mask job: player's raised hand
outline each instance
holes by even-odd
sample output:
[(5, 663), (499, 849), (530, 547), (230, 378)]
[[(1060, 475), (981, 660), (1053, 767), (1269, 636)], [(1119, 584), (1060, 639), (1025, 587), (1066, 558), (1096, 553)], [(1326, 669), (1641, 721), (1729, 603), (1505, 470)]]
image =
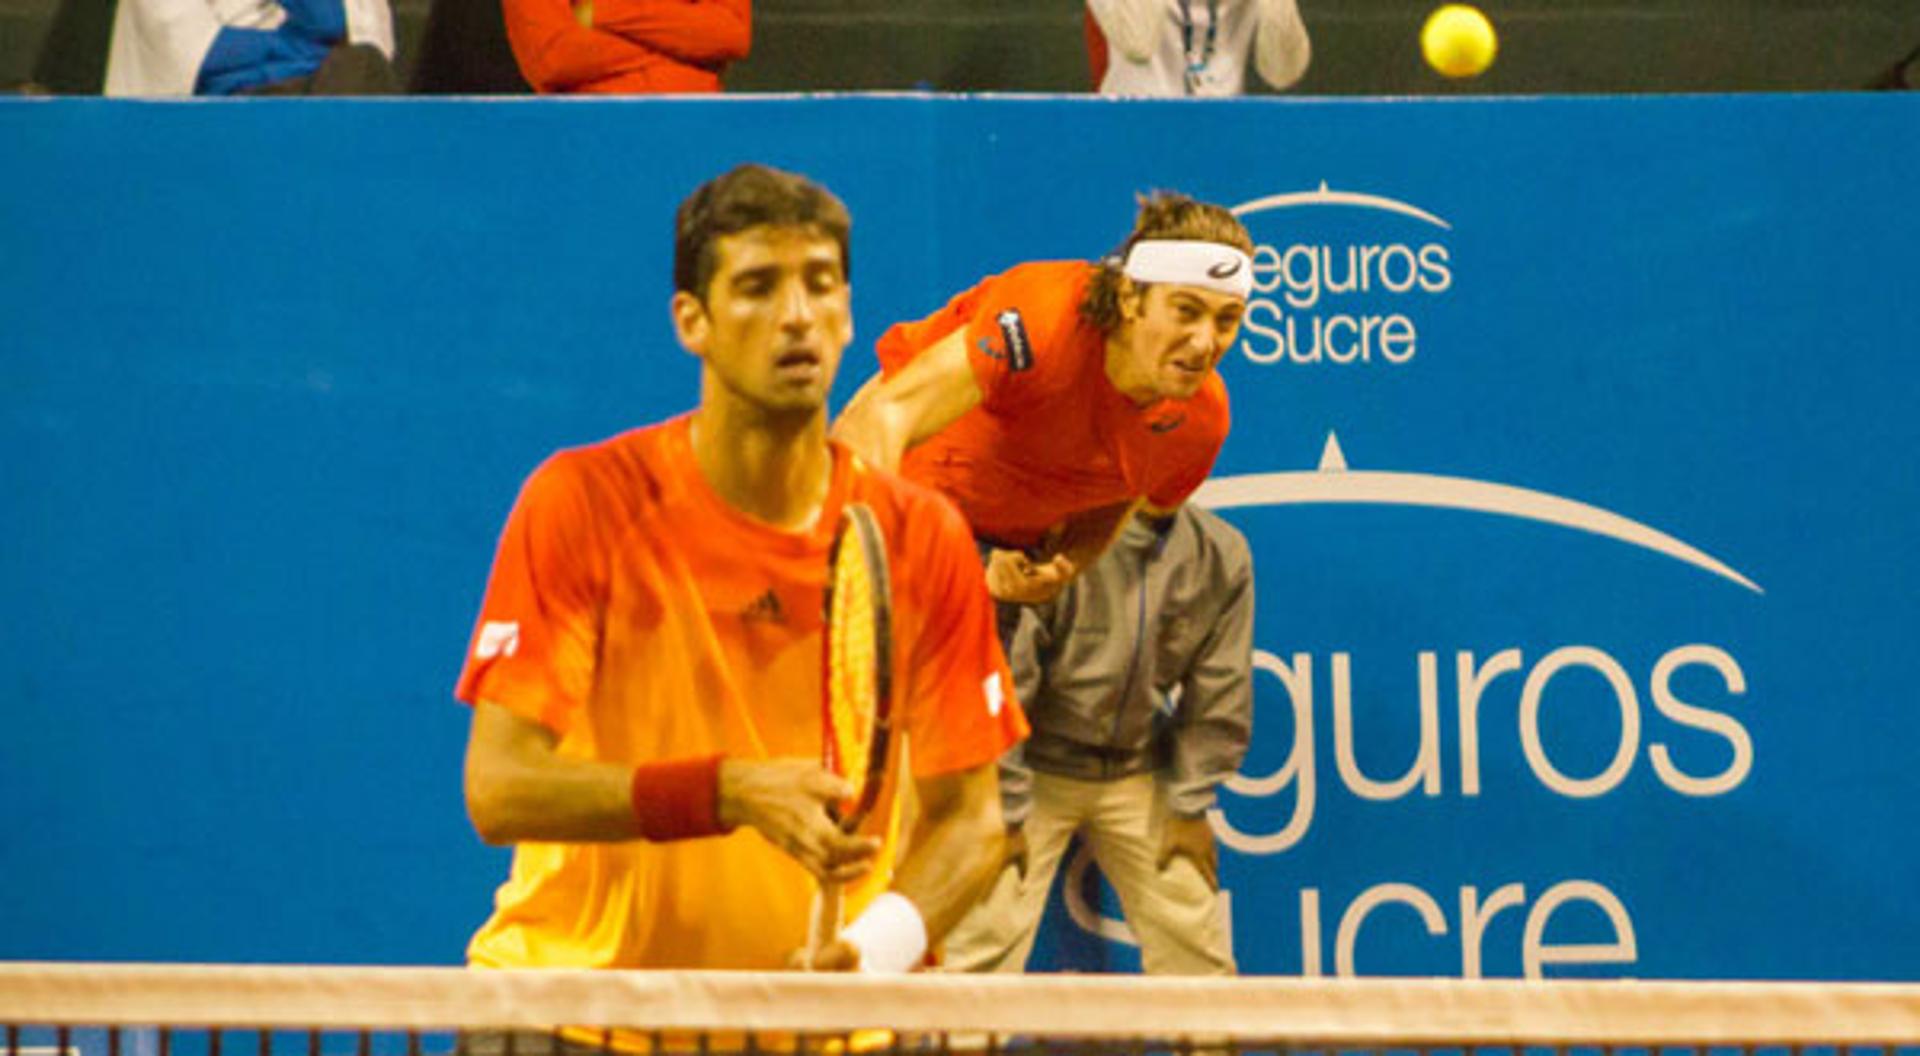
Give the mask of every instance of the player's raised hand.
[(724, 759), (719, 768), (718, 810), (720, 822), (728, 826), (750, 825), (820, 879), (843, 883), (856, 880), (870, 869), (881, 844), (877, 837), (845, 834), (827, 813), (827, 804), (850, 794), (846, 781), (825, 771), (815, 759), (789, 758), (769, 760)]
[(1113, 51), (1129, 62), (1146, 63), (1151, 59), (1155, 41), (1166, 17), (1152, 0), (1089, 0), (1088, 7)]
[(990, 554), (986, 571), (988, 591), (997, 600), (1022, 604), (1041, 604), (1053, 599), (1075, 575), (1075, 565), (1064, 555), (1056, 555), (1045, 562), (1037, 562), (1018, 551), (995, 549)]

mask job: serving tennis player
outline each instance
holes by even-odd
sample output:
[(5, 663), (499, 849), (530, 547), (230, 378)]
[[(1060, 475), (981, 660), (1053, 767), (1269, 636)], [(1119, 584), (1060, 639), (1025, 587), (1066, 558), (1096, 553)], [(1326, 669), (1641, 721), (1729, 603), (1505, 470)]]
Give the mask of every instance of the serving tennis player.
[(1026, 263), (986, 279), (923, 320), (892, 326), (876, 346), (882, 370), (851, 401), (833, 430), (867, 460), (937, 488), (956, 502), (987, 553), (987, 580), (991, 594), (1002, 602), (1035, 604), (1047, 601), (1106, 548), (1135, 508), (1172, 511), (1206, 479), (1229, 429), (1227, 392), (1215, 368), (1236, 337), (1252, 287), (1252, 238), (1230, 210), (1175, 193), (1159, 193), (1142, 200), (1133, 230), (1118, 251), (1107, 260)]
[[(806, 959), (816, 968), (890, 972), (915, 968), (992, 878), (1002, 847), (995, 760), (1027, 731), (1009, 682), (973, 540), (958, 512), (933, 491), (869, 467), (827, 437), (826, 395), (852, 331), (848, 269), (849, 214), (834, 195), (800, 176), (744, 165), (697, 188), (678, 210), (671, 315), (679, 343), (703, 362), (700, 404), (691, 413), (552, 456), (527, 479), (506, 524), (456, 696), (473, 707), (464, 786), (471, 820), (487, 842), (515, 845), (511, 874), (467, 951), (473, 966), (493, 967), (778, 969), (809, 948), (810, 909), (821, 885), (844, 895), (848, 924)], [(823, 766), (823, 609), (829, 554), (847, 508), (870, 510), (872, 537), (883, 541), (885, 573), (857, 580), (883, 583), (892, 610), (880, 634), (891, 680), (890, 735), (891, 767), (861, 825), (848, 831), (829, 810), (857, 786)], [(911, 849), (898, 858), (903, 779), (918, 800)], [(854, 656), (870, 656), (869, 636), (848, 638)]]

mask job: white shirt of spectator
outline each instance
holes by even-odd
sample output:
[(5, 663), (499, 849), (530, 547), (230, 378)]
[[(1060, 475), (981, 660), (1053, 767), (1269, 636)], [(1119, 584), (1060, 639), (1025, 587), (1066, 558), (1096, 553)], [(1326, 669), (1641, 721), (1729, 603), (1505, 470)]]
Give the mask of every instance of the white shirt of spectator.
[[(286, 10), (273, 0), (120, 0), (115, 11), (104, 89), (106, 96), (191, 96), (202, 66), (218, 32), (225, 27), (273, 31), (286, 22)], [(395, 49), (392, 15), (387, 0), (342, 0), (349, 43), (371, 43), (391, 59)]]
[(1102, 94), (1161, 97), (1224, 97), (1244, 94), (1249, 55), (1262, 79), (1277, 89), (1289, 88), (1303, 76), (1310, 61), (1310, 41), (1294, 0), (1087, 0), (1089, 8), (1108, 42), (1109, 64), (1099, 89)]

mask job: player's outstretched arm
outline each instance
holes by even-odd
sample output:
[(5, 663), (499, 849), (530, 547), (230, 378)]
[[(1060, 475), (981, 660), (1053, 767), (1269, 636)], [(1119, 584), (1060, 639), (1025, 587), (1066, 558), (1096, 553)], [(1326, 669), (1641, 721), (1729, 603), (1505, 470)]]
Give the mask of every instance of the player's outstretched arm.
[(522, 842), (604, 842), (717, 834), (741, 825), (750, 825), (816, 875), (847, 883), (865, 874), (878, 848), (878, 838), (844, 834), (827, 816), (826, 803), (847, 793), (844, 782), (808, 759), (720, 760), (710, 785), (712, 824), (691, 823), (694, 830), (675, 833), (649, 832), (649, 823), (674, 827), (676, 818), (699, 812), (688, 802), (661, 803), (673, 794), (673, 779), (668, 773), (558, 754), (558, 736), (551, 729), (495, 703), (483, 701), (475, 706), (465, 766), (465, 795), (470, 816), (481, 838), (494, 845)]
[(616, 764), (559, 756), (555, 750), (559, 737), (552, 730), (501, 705), (483, 700), (474, 706), (464, 770), (464, 789), (468, 812), (478, 834), (489, 844), (502, 845), (531, 840), (606, 842), (638, 838), (639, 824), (631, 805), (631, 769)]
[(1143, 507), (1143, 500), (1132, 499), (1078, 512), (1068, 517), (1050, 532), (1044, 546), (1045, 554), (1065, 556), (1075, 570), (1087, 569), (1108, 549), (1130, 517)]
[(965, 329), (959, 329), (927, 348), (891, 377), (876, 374), (855, 395), (834, 425), (831, 433), (869, 464), (894, 472), (906, 450), (940, 432), (982, 401), (983, 393), (968, 360)]
[(1001, 817), (997, 762), (990, 762), (972, 769), (918, 779), (915, 786), (921, 809), (909, 852), (899, 869), (893, 889), (913, 901), (925, 922), (930, 944), (935, 946), (984, 893), (1004, 860), (1005, 831)]
[(1053, 600), (1081, 571), (1091, 566), (1117, 537), (1127, 518), (1143, 506), (1141, 500), (1127, 500), (1111, 505), (1083, 511), (1067, 518), (1047, 534), (1039, 548), (1039, 558), (1013, 550), (995, 549), (989, 554), (986, 575), (989, 592), (996, 600), (1027, 605), (1044, 604)]

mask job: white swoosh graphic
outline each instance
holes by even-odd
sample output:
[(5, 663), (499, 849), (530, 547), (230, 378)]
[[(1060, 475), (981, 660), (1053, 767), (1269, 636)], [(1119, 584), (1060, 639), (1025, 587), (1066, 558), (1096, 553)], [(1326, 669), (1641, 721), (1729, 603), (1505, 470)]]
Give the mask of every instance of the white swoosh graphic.
[(1214, 509), (1242, 507), (1317, 504), (1367, 504), (1404, 505), (1477, 511), (1558, 525), (1607, 537), (1678, 559), (1763, 594), (1762, 588), (1715, 557), (1655, 529), (1600, 508), (1542, 492), (1465, 478), (1415, 473), (1334, 470), (1263, 473), (1208, 479), (1192, 498), (1201, 506)]
[(1265, 197), (1235, 206), (1230, 210), (1236, 217), (1276, 209), (1320, 205), (1341, 205), (1375, 209), (1397, 213), (1418, 219), (1444, 229), (1451, 230), (1451, 225), (1442, 219), (1413, 205), (1381, 196), (1354, 192), (1332, 191), (1324, 181), (1316, 191), (1294, 192)]
[(1138, 940), (1126, 921), (1107, 918), (1084, 898), (1084, 877), (1092, 861), (1092, 854), (1083, 845), (1078, 848), (1068, 867), (1062, 891), (1069, 916), (1083, 931), (1123, 944), (1138, 946)]

